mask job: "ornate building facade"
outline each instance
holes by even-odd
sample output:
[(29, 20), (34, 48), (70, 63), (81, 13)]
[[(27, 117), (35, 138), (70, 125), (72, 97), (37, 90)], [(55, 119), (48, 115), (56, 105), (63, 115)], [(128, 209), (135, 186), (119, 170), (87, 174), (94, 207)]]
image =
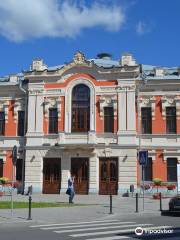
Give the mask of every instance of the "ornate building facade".
[(87, 60), (81, 52), (77, 52), (71, 62), (54, 67), (47, 67), (41, 59), (34, 60), (29, 71), (24, 71), (20, 74), (0, 79), (0, 177), (3, 176), (12, 179), (12, 149), (15, 144), (18, 148), (18, 159), (15, 174), (18, 181), (22, 182), (25, 190), (29, 185), (33, 185), (33, 191), (52, 194), (65, 192), (67, 187), (67, 179), (70, 172), (75, 176), (75, 192), (81, 194), (119, 194), (127, 191), (132, 183), (136, 188), (141, 184), (142, 176), (142, 171), (137, 159), (137, 153), (139, 149), (148, 150), (149, 156), (147, 164), (144, 169), (144, 180), (149, 183), (155, 178), (160, 178), (165, 182), (177, 182), (176, 174), (177, 164), (180, 160), (180, 68), (161, 68), (147, 65), (137, 64), (131, 54), (124, 54), (119, 61), (112, 60), (109, 54), (99, 54), (98, 58)]

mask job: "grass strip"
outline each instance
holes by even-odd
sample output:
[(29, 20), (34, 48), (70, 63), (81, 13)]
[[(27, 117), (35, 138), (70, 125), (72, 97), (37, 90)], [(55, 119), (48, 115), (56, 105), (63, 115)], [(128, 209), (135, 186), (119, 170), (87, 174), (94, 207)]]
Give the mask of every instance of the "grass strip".
[[(48, 202), (32, 202), (32, 208), (44, 208), (61, 207), (68, 207), (83, 206), (87, 206), (90, 204), (71, 204), (64, 202), (54, 202), (56, 203)], [(13, 204), (13, 208), (16, 209), (23, 208), (27, 208), (29, 207), (28, 202), (20, 202), (14, 201)], [(11, 209), (11, 201), (0, 201), (0, 209)]]

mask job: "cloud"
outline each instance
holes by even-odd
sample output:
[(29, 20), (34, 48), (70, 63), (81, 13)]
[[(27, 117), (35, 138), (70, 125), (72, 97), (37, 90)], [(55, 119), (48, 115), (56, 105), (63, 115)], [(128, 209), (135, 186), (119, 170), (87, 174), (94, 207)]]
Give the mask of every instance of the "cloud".
[(138, 35), (143, 35), (150, 32), (151, 31), (150, 26), (149, 26), (145, 23), (141, 21), (140, 20), (136, 26), (136, 31)]
[(4, 1), (0, 1), (0, 34), (10, 40), (16, 42), (20, 42), (34, 38), (53, 37), (68, 37), (73, 38), (80, 34), (83, 29), (98, 27), (102, 27), (108, 31), (120, 31), (125, 21), (125, 14), (121, 6), (114, 4), (108, 5), (104, 3), (96, 1), (90, 5), (85, 4), (85, 2), (78, 4), (76, 0), (6, 0)]

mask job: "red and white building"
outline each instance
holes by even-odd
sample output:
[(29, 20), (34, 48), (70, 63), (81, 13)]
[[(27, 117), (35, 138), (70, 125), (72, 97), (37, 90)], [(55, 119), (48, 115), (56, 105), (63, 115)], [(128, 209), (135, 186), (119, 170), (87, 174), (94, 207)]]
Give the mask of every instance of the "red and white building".
[(29, 71), (19, 74), (0, 79), (0, 175), (12, 179), (12, 149), (15, 144), (18, 148), (18, 159), (16, 167), (16, 179), (24, 183), (24, 189), (32, 184), (34, 192), (51, 193), (61, 193), (66, 191), (67, 185), (67, 180), (70, 170), (75, 176), (75, 192), (82, 194), (109, 194), (107, 193), (119, 194), (127, 191), (132, 183), (137, 188), (141, 182), (142, 172), (137, 159), (138, 148), (148, 150), (149, 154), (149, 160), (144, 172), (145, 181), (150, 182), (155, 178), (160, 178), (165, 182), (177, 182), (176, 172), (177, 164), (180, 160), (180, 68), (162, 68), (136, 63), (131, 54), (124, 54), (119, 61), (112, 60), (109, 54), (99, 54), (98, 58), (87, 60), (81, 52), (77, 52), (70, 63), (54, 67), (47, 67), (41, 59), (34, 60)]

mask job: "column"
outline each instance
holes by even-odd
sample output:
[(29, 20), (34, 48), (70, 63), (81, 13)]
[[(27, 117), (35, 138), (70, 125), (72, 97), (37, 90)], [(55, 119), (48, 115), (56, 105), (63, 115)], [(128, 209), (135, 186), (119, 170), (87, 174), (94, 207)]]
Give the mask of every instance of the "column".
[(71, 159), (69, 154), (68, 153), (64, 153), (62, 154), (61, 163), (61, 191), (60, 189), (61, 193), (65, 193), (67, 189), (68, 183), (68, 179), (71, 169)]
[(98, 159), (99, 160), (96, 154), (92, 156), (89, 159), (89, 194), (98, 194), (99, 190), (99, 163)]

